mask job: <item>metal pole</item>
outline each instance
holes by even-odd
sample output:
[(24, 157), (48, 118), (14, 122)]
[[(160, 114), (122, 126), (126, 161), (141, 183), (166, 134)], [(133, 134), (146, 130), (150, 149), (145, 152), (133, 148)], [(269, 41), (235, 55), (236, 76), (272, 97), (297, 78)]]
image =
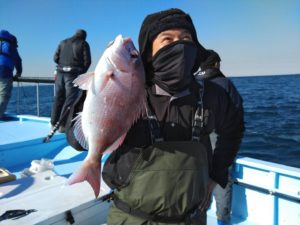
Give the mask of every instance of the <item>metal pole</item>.
[(20, 84), (20, 82), (27, 83), (35, 83), (37, 84), (36, 88), (37, 98), (37, 116), (40, 116), (40, 109), (39, 102), (40, 104), (39, 87), (39, 83), (46, 84), (53, 84), (54, 88), (54, 96), (55, 94), (55, 79), (54, 81), (53, 77), (42, 77), (44, 78), (38, 77), (20, 77), (16, 79), (14, 79), (14, 82), (17, 82), (17, 99), (16, 108), (17, 114), (21, 114), (20, 113), (22, 109), (21, 104), (21, 93), (22, 84)]
[(20, 89), (19, 82), (17, 82), (17, 114), (21, 113), (20, 112), (19, 108), (20, 100)]
[(40, 116), (39, 103), (39, 83), (37, 83), (36, 88), (37, 102), (36, 101), (37, 107), (37, 116), (39, 117)]

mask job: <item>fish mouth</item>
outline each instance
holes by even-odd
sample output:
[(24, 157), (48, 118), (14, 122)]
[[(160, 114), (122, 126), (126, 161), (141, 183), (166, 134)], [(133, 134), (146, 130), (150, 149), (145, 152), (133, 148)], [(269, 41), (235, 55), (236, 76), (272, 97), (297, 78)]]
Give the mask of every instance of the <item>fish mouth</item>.
[(123, 41), (124, 45), (127, 45), (131, 43), (132, 41), (132, 39), (128, 37), (124, 38)]
[(133, 44), (132, 39), (128, 37), (129, 38), (124, 38), (123, 41), (123, 43), (125, 47), (128, 51), (131, 58), (138, 58), (139, 54), (139, 52), (134, 48)]

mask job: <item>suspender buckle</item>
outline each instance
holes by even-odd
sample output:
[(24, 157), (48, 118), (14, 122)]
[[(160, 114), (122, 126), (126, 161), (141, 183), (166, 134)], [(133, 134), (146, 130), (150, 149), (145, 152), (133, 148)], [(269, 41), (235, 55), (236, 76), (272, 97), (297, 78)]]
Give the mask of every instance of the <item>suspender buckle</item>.
[(154, 138), (155, 142), (161, 142), (165, 139), (162, 138)]
[(192, 136), (192, 141), (199, 142), (200, 142), (200, 137), (194, 136)]

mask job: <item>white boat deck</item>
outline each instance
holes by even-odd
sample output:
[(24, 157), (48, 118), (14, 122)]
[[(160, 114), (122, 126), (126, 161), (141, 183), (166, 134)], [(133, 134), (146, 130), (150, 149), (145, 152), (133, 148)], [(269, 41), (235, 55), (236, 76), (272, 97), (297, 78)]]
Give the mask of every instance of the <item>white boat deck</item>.
[[(64, 215), (70, 210), (77, 224), (88, 219), (87, 217), (93, 217), (97, 222), (92, 224), (105, 224), (106, 220), (106, 215), (109, 205), (107, 202), (99, 204), (95, 198), (94, 193), (90, 186), (87, 182), (78, 183), (70, 186), (65, 184), (66, 178), (58, 175), (52, 171), (46, 171), (32, 176), (16, 180), (16, 181), (5, 183), (0, 186), (0, 196), (4, 197), (0, 201), (0, 215), (8, 210), (23, 209), (35, 209), (37, 211), (16, 220), (5, 220), (1, 222), (1, 224), (14, 225), (20, 224), (24, 225), (41, 224), (65, 224)], [(73, 210), (77, 207), (81, 207), (81, 211), (84, 211), (87, 206), (83, 208), (83, 205), (89, 203), (90, 207), (97, 204), (94, 213), (88, 212), (84, 219)], [(101, 195), (107, 194), (110, 189), (104, 184), (101, 189)]]
[(49, 121), (50, 121), (49, 118), (44, 118), (40, 117), (36, 120), (30, 120), (30, 118), (36, 118), (38, 117), (26, 116), (19, 116), (17, 120), (10, 121), (0, 122), (0, 130), (1, 134), (0, 137), (0, 141), (1, 145), (3, 145), (30, 140), (40, 137), (47, 136), (51, 128)]

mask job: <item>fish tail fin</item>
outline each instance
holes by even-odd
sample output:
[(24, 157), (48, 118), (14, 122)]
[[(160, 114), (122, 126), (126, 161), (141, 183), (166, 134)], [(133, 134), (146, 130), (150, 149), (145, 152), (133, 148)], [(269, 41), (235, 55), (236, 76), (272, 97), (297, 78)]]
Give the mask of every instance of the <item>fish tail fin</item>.
[(100, 161), (97, 163), (91, 163), (87, 161), (84, 161), (84, 162), (79, 169), (79, 170), (72, 174), (69, 178), (66, 183), (69, 185), (82, 182), (86, 180), (91, 186), (94, 192), (96, 198), (99, 194), (100, 193), (101, 175), (101, 166)]

